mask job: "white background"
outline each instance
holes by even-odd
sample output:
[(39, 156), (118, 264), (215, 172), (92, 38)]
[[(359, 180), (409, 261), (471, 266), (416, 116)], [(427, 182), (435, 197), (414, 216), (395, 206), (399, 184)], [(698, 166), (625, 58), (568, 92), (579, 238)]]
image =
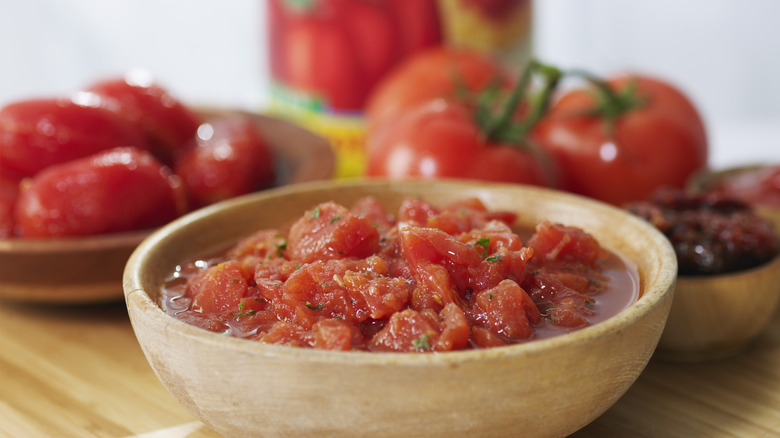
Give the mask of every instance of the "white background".
[[(711, 166), (718, 167), (768, 161), (780, 164), (780, 25), (780, 2), (771, 0), (535, 0), (535, 54), (544, 61), (564, 67), (580, 67), (602, 74), (626, 70), (641, 71), (663, 77), (684, 89), (700, 109), (706, 121), (711, 142)], [(152, 72), (160, 82), (186, 103), (238, 106), (253, 110), (262, 109), (266, 103), (267, 74), (264, 0), (0, 0), (0, 106), (17, 99), (70, 92), (108, 75), (118, 75), (131, 68), (143, 68)]]

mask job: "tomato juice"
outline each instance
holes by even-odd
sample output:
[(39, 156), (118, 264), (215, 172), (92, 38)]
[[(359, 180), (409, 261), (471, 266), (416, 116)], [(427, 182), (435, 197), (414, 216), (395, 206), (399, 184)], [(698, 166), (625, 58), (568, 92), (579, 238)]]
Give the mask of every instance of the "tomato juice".
[(601, 247), (594, 237), (577, 228), (543, 221), (533, 229), (515, 228), (516, 213), (489, 210), (477, 199), (467, 199), (439, 207), (417, 198), (405, 199), (398, 211), (391, 214), (374, 198), (364, 198), (350, 208), (328, 201), (306, 210), (295, 222), (277, 229), (260, 230), (229, 247), (182, 262), (163, 284), (160, 305), (169, 315), (207, 330), (267, 343), (308, 348), (389, 352), (438, 352), (509, 345), (555, 336), (595, 324), (615, 315), (636, 301), (640, 292), (638, 272), (631, 262)]

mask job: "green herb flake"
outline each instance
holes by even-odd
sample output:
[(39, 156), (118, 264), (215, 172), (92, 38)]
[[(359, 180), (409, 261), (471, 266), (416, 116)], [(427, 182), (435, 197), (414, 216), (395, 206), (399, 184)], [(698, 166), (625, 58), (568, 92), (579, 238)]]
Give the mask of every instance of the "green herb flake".
[(494, 262), (501, 261), (501, 257), (499, 255), (496, 255), (486, 258), (487, 261)]
[(482, 237), (477, 240), (474, 244), (475, 246), (479, 246), (483, 248), (487, 251), (489, 248), (490, 239), (486, 237)]
[(256, 314), (257, 312), (254, 310), (250, 310), (246, 312), (237, 313), (235, 316), (237, 320), (238, 319), (245, 316), (251, 316)]
[(416, 339), (415, 338), (412, 342), (415, 348), (420, 351), (426, 351), (431, 349), (431, 347), (429, 343), (429, 335), (425, 335), (420, 338)]
[(316, 207), (310, 217), (310, 219), (320, 218), (320, 208), (318, 207)]
[(330, 220), (331, 225), (332, 224), (336, 222), (342, 218), (342, 215), (338, 214), (340, 215), (337, 215)]
[(589, 308), (590, 309), (594, 308), (593, 307), (592, 303), (588, 300), (585, 300), (584, 302), (585, 306)]
[(311, 310), (319, 310), (323, 308), (324, 306), (323, 304), (315, 305), (311, 305), (313, 304), (308, 301), (306, 303), (306, 307)]
[(489, 294), (488, 299), (491, 300), (493, 299), (493, 294)]

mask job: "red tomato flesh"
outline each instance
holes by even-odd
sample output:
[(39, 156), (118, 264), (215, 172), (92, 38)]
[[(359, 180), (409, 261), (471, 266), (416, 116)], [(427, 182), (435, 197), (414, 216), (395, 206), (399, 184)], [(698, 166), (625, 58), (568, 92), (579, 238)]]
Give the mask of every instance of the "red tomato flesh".
[[(203, 267), (203, 261), (185, 263), (163, 289), (162, 306), (178, 318), (201, 327), (267, 343), (320, 349), (407, 352), (434, 352), (508, 345), (560, 334), (600, 321), (620, 311), (638, 297), (636, 272), (618, 257), (601, 248), (592, 236), (577, 228), (541, 223), (526, 247), (510, 224), (515, 214), (488, 210), (480, 200), (470, 199), (438, 207), (419, 199), (407, 199), (393, 216), (371, 197), (358, 201), (352, 209), (330, 201), (307, 211), (289, 227), (260, 231), (247, 237)], [(439, 223), (452, 225), (448, 231), (430, 226)]]

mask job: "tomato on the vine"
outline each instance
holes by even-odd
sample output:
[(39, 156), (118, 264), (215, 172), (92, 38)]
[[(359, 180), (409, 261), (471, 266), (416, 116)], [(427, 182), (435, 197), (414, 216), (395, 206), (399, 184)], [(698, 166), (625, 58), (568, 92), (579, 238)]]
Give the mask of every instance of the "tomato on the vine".
[(605, 81), (593, 80), (597, 88), (572, 90), (562, 96), (535, 128), (534, 137), (559, 165), (562, 189), (618, 205), (631, 201), (644, 199), (660, 186), (683, 187), (692, 174), (707, 166), (708, 150), (705, 127), (695, 107), (677, 88), (662, 80), (641, 75), (637, 76), (618, 76)]
[[(555, 186), (556, 170), (543, 151), (528, 141), (527, 134), (546, 108), (549, 97), (560, 76), (560, 71), (534, 62), (509, 94), (499, 86), (490, 88), (478, 96), (470, 95), (463, 99), (456, 98), (423, 100), (415, 106), (410, 106), (393, 120), (389, 120), (369, 133), (367, 175), (388, 177), (459, 178), (521, 183), (543, 186)], [(518, 112), (518, 106), (522, 103), (533, 73), (542, 72), (546, 83), (539, 97), (527, 111)]]
[(467, 92), (471, 93), (483, 90), (495, 82), (508, 87), (512, 82), (509, 74), (496, 62), (485, 55), (475, 51), (458, 49), (442, 46), (437, 46), (422, 51), (405, 60), (387, 74), (372, 92), (366, 104), (366, 124), (369, 131), (375, 130), (422, 103), (438, 98), (451, 99), (457, 97), (458, 93)]
[(421, 106), (401, 117), (386, 134), (371, 147), (368, 160), (367, 175), (388, 177), (459, 178), (521, 183), (543, 186), (553, 185), (554, 174), (539, 152), (530, 147), (519, 148), (487, 140), (478, 125), (474, 122), (473, 111), (468, 106), (452, 101), (440, 100)]

